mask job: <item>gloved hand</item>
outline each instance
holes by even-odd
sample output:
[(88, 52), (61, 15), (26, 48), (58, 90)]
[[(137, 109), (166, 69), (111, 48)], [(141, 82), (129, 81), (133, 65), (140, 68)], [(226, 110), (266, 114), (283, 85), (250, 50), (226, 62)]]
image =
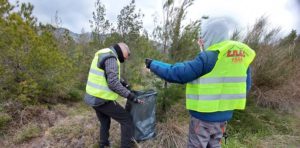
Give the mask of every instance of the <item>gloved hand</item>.
[(146, 58), (145, 61), (146, 68), (148, 68), (149, 70), (150, 66), (150, 65), (152, 61), (152, 59), (148, 58)]
[(142, 104), (145, 102), (137, 98), (135, 94), (131, 92), (128, 96), (127, 99), (135, 103)]

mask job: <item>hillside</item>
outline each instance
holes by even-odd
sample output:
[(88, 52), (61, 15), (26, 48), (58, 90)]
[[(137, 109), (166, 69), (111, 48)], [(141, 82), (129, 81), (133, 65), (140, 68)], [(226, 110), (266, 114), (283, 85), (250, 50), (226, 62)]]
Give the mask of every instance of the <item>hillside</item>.
[[(158, 23), (151, 35), (143, 28), (142, 11), (137, 11), (135, 1), (132, 1), (119, 12), (117, 24), (113, 24), (106, 18), (104, 5), (98, 0), (95, 6), (96, 10), (91, 21), (92, 33), (75, 34), (67, 29), (48, 24), (39, 23), (36, 17), (32, 15), (33, 7), (30, 3), (13, 4), (6, 0), (0, 0), (0, 117), (0, 147), (24, 147), (97, 147), (100, 126), (93, 109), (85, 104), (83, 100), (90, 65), (96, 51), (119, 42), (127, 43), (131, 51), (130, 60), (121, 66), (121, 74), (131, 85), (133, 90), (147, 90), (152, 89), (158, 92), (156, 113), (157, 121), (156, 126), (157, 134), (155, 138), (141, 143), (137, 143), (135, 147), (146, 148), (179, 148), (186, 147), (189, 124), (189, 114), (185, 107), (185, 85), (167, 83), (145, 69), (144, 58), (151, 58), (171, 63), (181, 62), (192, 59), (199, 53), (200, 49), (196, 41), (201, 30), (201, 19), (192, 21), (184, 25), (186, 9), (193, 4), (194, 0), (185, 0), (182, 6), (176, 7), (169, 0), (165, 5), (163, 11), (166, 17), (165, 22)], [(295, 29), (285, 36), (278, 36), (280, 29), (276, 28), (270, 28), (267, 17), (260, 17), (248, 30), (237, 30), (233, 34), (232, 39), (248, 44), (256, 53), (256, 57), (251, 65), (252, 73), (252, 86), (247, 98), (247, 106), (245, 111), (235, 111), (233, 119), (229, 121), (228, 128), (229, 137), (226, 145), (224, 139), (222, 146), (226, 148), (255, 147), (300, 147), (300, 65), (300, 36)], [(113, 121), (110, 132), (113, 147), (118, 147), (120, 143), (120, 125)]]

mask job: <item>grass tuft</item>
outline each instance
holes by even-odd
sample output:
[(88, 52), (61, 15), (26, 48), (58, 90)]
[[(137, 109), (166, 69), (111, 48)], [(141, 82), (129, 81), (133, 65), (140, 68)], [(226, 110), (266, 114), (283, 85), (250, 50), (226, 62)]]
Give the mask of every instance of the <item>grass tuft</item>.
[(33, 138), (40, 136), (41, 132), (41, 128), (35, 124), (30, 124), (32, 123), (28, 124), (22, 128), (15, 134), (14, 138), (14, 142), (17, 143), (21, 143), (25, 141), (27, 141)]

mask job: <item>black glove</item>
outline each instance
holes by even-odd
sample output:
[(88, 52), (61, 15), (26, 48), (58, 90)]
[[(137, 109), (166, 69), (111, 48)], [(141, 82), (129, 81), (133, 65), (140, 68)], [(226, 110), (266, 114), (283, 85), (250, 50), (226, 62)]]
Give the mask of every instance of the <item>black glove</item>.
[(142, 104), (143, 102), (143, 101), (137, 98), (135, 94), (131, 92), (128, 96), (127, 99), (135, 103), (137, 103)]
[(146, 68), (150, 68), (150, 64), (152, 63), (152, 59), (148, 58), (146, 58), (145, 61)]

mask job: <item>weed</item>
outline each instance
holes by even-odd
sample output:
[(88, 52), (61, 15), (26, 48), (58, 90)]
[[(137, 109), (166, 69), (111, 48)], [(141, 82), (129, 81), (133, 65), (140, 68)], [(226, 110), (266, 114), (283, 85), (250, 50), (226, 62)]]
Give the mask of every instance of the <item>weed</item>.
[[(249, 147), (257, 147), (262, 145), (262, 140), (274, 135), (293, 135), (294, 130), (292, 126), (293, 119), (291, 115), (285, 114), (271, 110), (272, 109), (258, 107), (251, 104), (243, 111), (235, 111), (233, 119), (229, 123), (227, 127), (227, 131), (230, 136), (228, 140), (228, 147), (235, 145), (240, 146), (238, 145), (243, 145)], [(279, 143), (284, 141), (271, 141), (274, 143)]]
[(31, 124), (31, 123), (27, 125), (22, 128), (15, 134), (14, 138), (14, 142), (19, 143), (23, 143), (21, 142), (27, 141), (33, 138), (37, 137), (41, 134), (41, 130), (40, 127), (35, 124)]
[(6, 127), (8, 123), (12, 120), (12, 117), (8, 114), (4, 113), (0, 113), (0, 134), (2, 134), (2, 129), (3, 131), (4, 127)]

